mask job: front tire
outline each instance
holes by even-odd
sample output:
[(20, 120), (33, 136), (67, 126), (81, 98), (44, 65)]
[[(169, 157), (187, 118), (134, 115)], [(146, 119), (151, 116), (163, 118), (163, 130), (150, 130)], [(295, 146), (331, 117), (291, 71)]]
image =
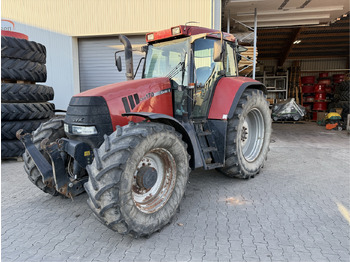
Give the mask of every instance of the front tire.
[(245, 90), (240, 99), (234, 114), (232, 118), (228, 120), (226, 147), (225, 166), (219, 170), (229, 177), (236, 177), (246, 179), (254, 176), (259, 173), (265, 162), (269, 148), (271, 133), (272, 132), (270, 111), (268, 103), (266, 100), (262, 91), (254, 89)]
[(105, 136), (105, 141), (98, 150), (94, 151), (94, 162), (87, 169), (89, 176), (89, 180), (84, 186), (89, 196), (88, 204), (98, 219), (109, 228), (122, 234), (129, 234), (134, 237), (147, 236), (164, 227), (175, 214), (183, 196), (189, 175), (189, 156), (184, 143), (181, 139), (181, 135), (176, 132), (172, 127), (157, 123), (141, 123), (135, 124), (131, 122), (128, 126), (118, 127), (116, 131), (109, 136)]
[[(40, 149), (40, 144), (46, 137), (51, 143), (62, 137), (66, 137), (63, 126), (64, 125), (63, 118), (59, 117), (55, 117), (44, 123), (39, 126), (39, 128), (32, 133), (34, 145), (39, 149), (41, 153), (43, 153), (47, 160), (51, 163), (49, 156)], [(49, 186), (44, 184), (42, 180), (42, 177), (32, 158), (26, 150), (23, 155), (24, 167), (25, 170), (28, 175), (29, 180), (40, 189), (46, 193), (55, 196), (59, 194), (56, 190), (53, 185)]]

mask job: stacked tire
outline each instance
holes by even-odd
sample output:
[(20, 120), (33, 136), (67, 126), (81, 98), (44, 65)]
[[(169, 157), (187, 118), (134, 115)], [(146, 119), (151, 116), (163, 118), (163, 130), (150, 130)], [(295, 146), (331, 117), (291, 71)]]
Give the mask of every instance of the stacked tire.
[(346, 123), (349, 112), (350, 103), (349, 99), (350, 93), (350, 81), (348, 80), (343, 80), (345, 81), (340, 81), (336, 84), (334, 94), (334, 101), (335, 102), (330, 105), (332, 108), (342, 108), (342, 118)]
[(18, 157), (24, 153), (24, 148), (22, 144), (16, 137), (16, 133), (19, 129), (23, 129), (25, 133), (30, 133), (39, 127), (39, 125), (54, 116), (55, 107), (53, 103), (47, 102), (54, 99), (54, 92), (52, 87), (39, 84), (36, 82), (45, 82), (47, 76), (45, 62), (46, 64), (46, 49), (44, 45), (31, 41), (19, 38), (2, 36), (1, 39), (1, 102), (1, 158)]

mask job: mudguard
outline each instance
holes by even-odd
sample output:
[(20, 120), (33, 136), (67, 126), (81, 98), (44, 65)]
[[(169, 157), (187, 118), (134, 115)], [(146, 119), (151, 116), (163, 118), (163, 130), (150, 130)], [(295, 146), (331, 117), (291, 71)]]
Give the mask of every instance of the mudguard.
[(222, 77), (218, 82), (215, 88), (215, 92), (214, 94), (209, 112), (208, 119), (213, 119), (226, 120), (232, 118), (234, 112), (241, 96), (246, 89), (251, 88), (262, 90), (266, 95), (266, 88), (261, 82), (254, 80), (250, 78), (242, 77)]
[(180, 122), (176, 119), (170, 116), (163, 114), (154, 113), (146, 112), (132, 112), (128, 113), (125, 113), (121, 116), (133, 116), (142, 117), (153, 122), (157, 122), (166, 124), (174, 127), (176, 131), (180, 133), (184, 141), (188, 146), (187, 150), (191, 157), (189, 164), (192, 170), (198, 167), (202, 167), (203, 163), (200, 154), (200, 146), (196, 139), (196, 133), (193, 124), (190, 122)]

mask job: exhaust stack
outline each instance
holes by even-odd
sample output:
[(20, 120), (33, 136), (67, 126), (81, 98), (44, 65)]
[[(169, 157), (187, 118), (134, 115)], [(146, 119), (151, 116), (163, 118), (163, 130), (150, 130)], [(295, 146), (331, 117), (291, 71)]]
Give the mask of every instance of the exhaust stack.
[(132, 80), (134, 79), (133, 62), (132, 47), (130, 42), (128, 38), (124, 35), (120, 35), (119, 38), (120, 42), (124, 45), (125, 55), (126, 74), (127, 81), (128, 80)]

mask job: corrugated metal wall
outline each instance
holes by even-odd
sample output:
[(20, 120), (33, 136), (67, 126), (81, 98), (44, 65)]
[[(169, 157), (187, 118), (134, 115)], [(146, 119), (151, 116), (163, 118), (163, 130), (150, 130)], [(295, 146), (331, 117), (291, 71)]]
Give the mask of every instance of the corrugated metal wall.
[[(124, 48), (117, 37), (112, 37), (104, 38), (101, 37), (97, 38), (85, 38), (79, 39), (78, 45), (79, 47), (79, 60), (80, 82), (80, 91), (88, 90), (97, 87), (127, 80), (125, 74), (126, 73), (125, 64), (124, 52), (118, 53), (122, 58), (123, 69), (120, 73), (115, 65), (115, 52), (119, 50), (124, 50)], [(145, 44), (145, 36), (130, 36), (129, 39), (133, 46)], [(133, 57), (134, 70), (135, 72), (140, 58), (144, 55), (140, 52), (133, 51)], [(140, 79), (143, 62), (142, 61), (136, 79)]]
[(215, 21), (215, 26), (221, 27), (217, 23), (217, 19), (221, 14), (212, 15), (212, 9), (220, 12), (217, 4), (222, 2), (218, 0), (126, 0), (32, 0), (1, 0), (2, 14), (3, 18), (11, 19), (23, 23), (72, 36), (88, 36), (107, 35), (123, 33), (144, 33), (155, 30), (159, 30), (191, 21), (197, 21), (199, 26), (210, 27)]
[[(317, 75), (318, 77), (318, 72), (320, 71), (324, 71), (342, 69), (349, 69), (348, 66), (348, 59), (346, 58), (337, 58), (329, 59), (323, 58), (319, 58), (317, 59), (309, 59), (301, 60), (301, 71), (317, 71), (315, 72), (302, 72), (302, 75)], [(277, 69), (277, 60), (262, 60), (259, 62), (265, 66), (273, 66)], [(287, 60), (284, 65), (283, 68), (285, 70), (290, 67), (291, 67), (294, 60)], [(338, 72), (333, 72), (336, 73), (340, 73)], [(332, 74), (331, 72), (330, 75)]]

